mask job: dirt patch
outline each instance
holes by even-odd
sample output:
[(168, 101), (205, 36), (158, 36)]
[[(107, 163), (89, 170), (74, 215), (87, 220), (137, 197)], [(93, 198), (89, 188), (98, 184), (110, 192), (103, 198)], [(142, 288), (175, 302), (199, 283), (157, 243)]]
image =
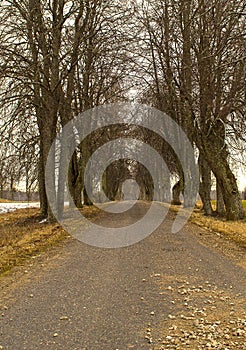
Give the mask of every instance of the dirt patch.
[(160, 293), (171, 301), (176, 311), (168, 315), (166, 319), (160, 324), (154, 328), (149, 325), (146, 329), (145, 340), (152, 345), (151, 349), (155, 350), (178, 349), (192, 349), (196, 350), (205, 349), (246, 349), (246, 322), (245, 299), (241, 294), (237, 294), (236, 297), (212, 284), (208, 281), (200, 281), (186, 277), (178, 280), (170, 279), (169, 284), (171, 285), (167, 286), (167, 278), (163, 276), (163, 282), (160, 280)]

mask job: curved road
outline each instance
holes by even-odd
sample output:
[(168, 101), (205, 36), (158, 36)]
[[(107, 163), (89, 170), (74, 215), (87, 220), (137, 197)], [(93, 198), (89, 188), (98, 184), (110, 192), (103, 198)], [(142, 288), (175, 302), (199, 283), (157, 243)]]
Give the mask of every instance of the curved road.
[[(178, 289), (181, 282), (212, 285), (213, 290), (220, 290), (229, 295), (235, 304), (239, 298), (245, 301), (246, 279), (246, 272), (220, 253), (207, 247), (200, 243), (198, 237), (206, 231), (189, 224), (178, 234), (170, 234), (175, 214), (170, 213), (164, 223), (151, 235), (144, 240), (132, 246), (118, 249), (102, 249), (89, 246), (71, 238), (51, 252), (36, 259), (11, 275), (2, 280), (1, 292), (0, 349), (17, 350), (84, 350), (167, 349), (171, 347), (158, 347), (158, 330), (170, 317), (186, 310), (184, 304), (177, 294), (172, 294), (173, 289)], [(118, 226), (121, 221), (130, 224), (143, 215), (148, 207), (146, 203), (139, 203), (125, 214), (105, 215), (97, 221), (104, 226)], [(155, 334), (151, 340), (149, 326)]]

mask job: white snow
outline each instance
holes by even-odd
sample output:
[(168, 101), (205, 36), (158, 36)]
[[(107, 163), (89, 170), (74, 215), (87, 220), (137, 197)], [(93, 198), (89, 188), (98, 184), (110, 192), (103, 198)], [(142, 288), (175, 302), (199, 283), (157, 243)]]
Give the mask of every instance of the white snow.
[(18, 209), (34, 208), (38, 208), (40, 207), (40, 203), (38, 202), (29, 202), (23, 203), (12, 202), (10, 203), (0, 203), (0, 214), (6, 213), (8, 212), (12, 212)]

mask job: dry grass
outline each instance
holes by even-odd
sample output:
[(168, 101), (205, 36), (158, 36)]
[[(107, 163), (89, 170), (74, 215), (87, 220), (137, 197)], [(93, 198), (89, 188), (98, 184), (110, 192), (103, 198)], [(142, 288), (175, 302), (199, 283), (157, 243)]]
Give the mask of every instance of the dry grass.
[(38, 209), (21, 209), (13, 213), (1, 214), (0, 219), (0, 272), (1, 274), (10, 270), (13, 266), (20, 265), (28, 258), (45, 250), (51, 246), (59, 242), (67, 237), (67, 234), (56, 224), (40, 224), (39, 222), (41, 219)]
[[(216, 200), (212, 200), (211, 203), (212, 201), (212, 205), (215, 211), (216, 208)], [(246, 200), (242, 200), (243, 209), (244, 207), (246, 209)], [(201, 202), (198, 202), (200, 206), (201, 204), (202, 206)], [(244, 211), (246, 212), (246, 210)]]
[(0, 198), (0, 203), (9, 203), (13, 201), (5, 199)]
[[(38, 254), (63, 241), (69, 236), (66, 231), (62, 229), (59, 224), (55, 223), (51, 224), (47, 223), (40, 224), (41, 217), (38, 209), (33, 209), (21, 209), (11, 213), (1, 214), (0, 217), (0, 274), (8, 272), (13, 266), (22, 265), (26, 259)], [(82, 210), (84, 215), (90, 219), (97, 216), (100, 211), (94, 207), (87, 207)]]
[(194, 212), (191, 217), (191, 222), (192, 222), (198, 225), (198, 226), (205, 227), (215, 232), (217, 232), (226, 236), (231, 240), (237, 243), (241, 246), (245, 248), (246, 248), (246, 220), (238, 221), (235, 222), (231, 221), (227, 221), (223, 219), (214, 217), (205, 217), (201, 211), (194, 211)]
[[(200, 208), (201, 206), (198, 201), (197, 207), (193, 212), (190, 218), (190, 222), (191, 222), (199, 226), (224, 235), (229, 239), (237, 243), (242, 247), (246, 248), (246, 219), (239, 221), (233, 222), (235, 221), (227, 221), (223, 218), (219, 217), (211, 217), (205, 216)], [(180, 207), (172, 205), (170, 209), (175, 212), (179, 211)], [(186, 209), (181, 209), (182, 211)], [(242, 201), (245, 202), (246, 205), (246, 201)], [(246, 214), (246, 208), (245, 211)]]

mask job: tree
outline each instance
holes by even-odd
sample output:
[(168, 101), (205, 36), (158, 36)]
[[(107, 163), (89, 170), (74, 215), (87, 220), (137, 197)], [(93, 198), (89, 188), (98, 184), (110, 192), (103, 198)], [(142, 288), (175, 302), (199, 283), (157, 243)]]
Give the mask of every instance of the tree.
[[(3, 108), (9, 105), (9, 117), (13, 110), (20, 121), (23, 117), (22, 109), (24, 105), (38, 128), (39, 142), (39, 187), (42, 215), (48, 215), (52, 219), (52, 212), (49, 207), (46, 194), (45, 171), (48, 155), (57, 132), (59, 121), (63, 127), (74, 115), (105, 101), (122, 92), (122, 87), (119, 83), (125, 70), (119, 67), (126, 45), (115, 40), (116, 29), (120, 22), (123, 23), (123, 11), (120, 5), (107, 0), (82, 1), (56, 0), (51, 2), (43, 0), (7, 0), (0, 5), (1, 14), (0, 19), (2, 28), (0, 49), (3, 54), (1, 60), (1, 77), (2, 85), (8, 90), (7, 97), (4, 90)], [(49, 169), (50, 175), (54, 179), (53, 188), (55, 188), (55, 153)], [(64, 179), (60, 177), (59, 182), (60, 193), (64, 193)], [(55, 191), (51, 195), (51, 200), (54, 204), (57, 199)], [(108, 56), (113, 43), (113, 56)], [(59, 203), (63, 199), (62, 194), (58, 201)], [(16, 102), (15, 107), (12, 102)], [(72, 183), (76, 186), (76, 181)]]
[[(190, 141), (199, 151), (199, 160), (201, 172), (201, 183), (200, 190), (206, 213), (211, 214), (210, 193), (211, 172), (216, 176), (218, 191), (223, 197), (221, 209), (225, 204), (227, 219), (238, 219), (244, 215), (235, 177), (230, 166), (227, 131), (228, 126), (243, 139), (245, 87), (244, 81), (245, 77), (244, 2), (236, 0), (213, 0), (208, 3), (204, 0), (156, 0), (145, 0), (141, 2), (98, 0), (73, 1), (67, 0), (6, 0), (0, 4), (0, 66), (1, 96), (0, 111), (4, 115), (5, 125), (15, 122), (25, 125), (25, 119), (29, 120), (28, 128), (35, 128), (35, 147), (29, 138), (22, 140), (20, 157), (29, 158), (29, 149), (36, 150), (37, 135), (39, 144), (38, 178), (42, 213), (52, 219), (53, 215), (47, 199), (47, 185), (45, 178), (47, 158), (56, 135), (76, 115), (100, 104), (127, 99), (127, 92), (133, 84), (135, 88), (141, 86), (139, 97), (170, 115), (186, 132)], [(99, 131), (93, 138), (89, 138), (76, 147), (69, 168), (69, 187), (73, 200), (78, 207), (82, 205), (81, 192), (85, 203), (90, 204), (85, 188), (83, 177), (86, 162), (97, 145), (98, 134), (106, 141), (105, 131)], [(62, 214), (64, 203), (65, 175), (62, 170), (66, 152), (64, 145), (60, 145), (58, 157), (55, 153), (48, 169), (52, 179), (51, 206)], [(175, 187), (177, 198), (184, 188), (184, 174), (181, 166), (170, 147), (153, 135), (128, 128), (129, 135), (143, 134), (139, 138), (151, 143), (161, 155), (168, 154), (167, 161), (170, 171), (179, 176), (179, 185)], [(151, 192), (151, 180), (141, 185)], [(165, 174), (160, 171), (159, 184), (165, 182)], [(164, 198), (169, 191), (169, 183), (160, 196)], [(146, 174), (144, 168), (136, 166), (136, 172)], [(33, 172), (24, 161), (27, 173)]]
[(30, 200), (30, 196), (32, 191), (36, 190), (37, 184), (38, 149), (38, 145), (37, 130), (32, 123), (32, 122), (28, 117), (28, 111), (24, 114), (20, 121), (14, 114), (10, 117), (7, 115), (2, 117), (0, 128), (1, 145), (0, 146), (0, 174), (1, 172), (0, 183), (1, 191), (6, 190), (10, 190), (12, 193), (17, 189), (25, 184), (25, 188), (28, 200)]
[[(245, 41), (243, 40), (244, 28), (241, 16), (244, 6), (242, 1), (213, 1), (209, 2), (188, 0), (170, 2), (166, 1), (143, 1), (141, 7), (139, 6), (137, 14), (147, 35), (143, 52), (149, 52), (147, 58), (151, 65), (152, 88), (155, 92), (159, 108), (170, 114), (184, 129), (199, 150), (200, 156), (207, 164), (201, 167), (202, 173), (201, 179), (204, 180), (212, 170), (221, 189), (228, 219), (237, 220), (244, 216), (239, 193), (235, 177), (230, 168), (227, 152), (225, 126), (231, 119), (231, 114), (243, 109), (245, 89), (244, 81)], [(209, 199), (209, 187), (203, 186), (203, 200)], [(207, 212), (212, 211), (208, 204)], [(204, 191), (208, 187), (206, 195)]]

